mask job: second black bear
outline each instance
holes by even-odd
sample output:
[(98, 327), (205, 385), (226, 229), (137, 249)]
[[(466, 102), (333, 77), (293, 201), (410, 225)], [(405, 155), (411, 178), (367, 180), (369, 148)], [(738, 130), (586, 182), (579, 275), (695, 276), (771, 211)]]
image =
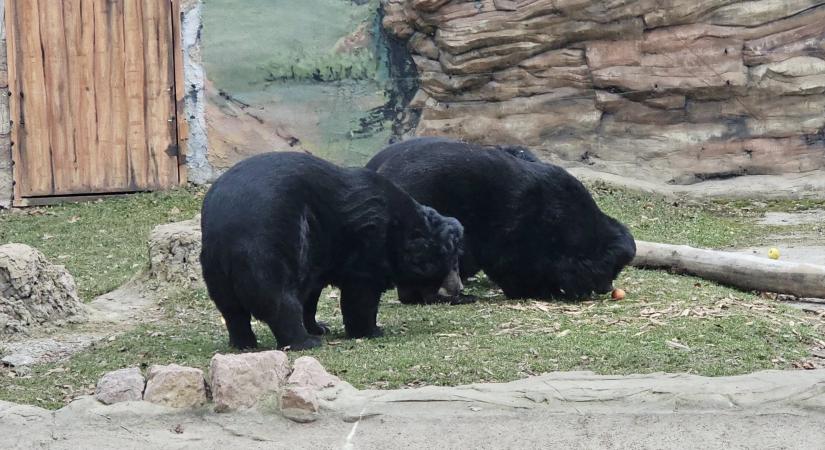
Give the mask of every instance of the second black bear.
[[(419, 202), (458, 219), (465, 228), (465, 250), (460, 267), (463, 279), (483, 270), (510, 298), (553, 298), (576, 299), (611, 290), (613, 281), (635, 255), (635, 241), (626, 227), (600, 210), (585, 187), (574, 177), (560, 167), (541, 162), (526, 148), (505, 146), (489, 148), (443, 138), (416, 138), (388, 146), (370, 160), (367, 167), (385, 176), (404, 189)], [(406, 303), (428, 302), (426, 292), (399, 289), (399, 299)]]
[(381, 336), (376, 320), (380, 295), (394, 284), (400, 288), (424, 286), (434, 291), (442, 287), (453, 295), (462, 290), (457, 270), (462, 244), (463, 229), (457, 220), (441, 216), (431, 208), (423, 206), (383, 177), (366, 169), (344, 169), (320, 159), (302, 153), (269, 153), (251, 157), (239, 163), (218, 178), (205, 196), (202, 213), (202, 270), (209, 294), (224, 318), (232, 347), (255, 348), (258, 342), (249, 322), (252, 316), (270, 326), (280, 348), (305, 349), (321, 345), (319, 336), (329, 330), (316, 321), (317, 302), (322, 289), (330, 283), (341, 289), (341, 307), (345, 330), (349, 338)]

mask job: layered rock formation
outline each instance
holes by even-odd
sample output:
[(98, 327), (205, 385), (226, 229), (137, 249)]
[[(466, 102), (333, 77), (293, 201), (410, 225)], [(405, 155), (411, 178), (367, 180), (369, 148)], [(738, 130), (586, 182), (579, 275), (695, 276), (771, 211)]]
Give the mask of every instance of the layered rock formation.
[(480, 143), (508, 142), (530, 146), (547, 160), (677, 185), (748, 175), (819, 174), (825, 167), (825, 1), (804, 0), (384, 0), (384, 29), (407, 41), (420, 75), (421, 87), (411, 106), (422, 110), (418, 135), (448, 135)]

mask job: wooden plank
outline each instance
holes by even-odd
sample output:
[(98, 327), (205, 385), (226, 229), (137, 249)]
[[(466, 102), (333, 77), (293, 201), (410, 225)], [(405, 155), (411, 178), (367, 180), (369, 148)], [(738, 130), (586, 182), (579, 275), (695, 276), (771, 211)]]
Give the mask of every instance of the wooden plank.
[(108, 0), (109, 10), (107, 26), (110, 30), (109, 55), (111, 66), (110, 91), (103, 95), (109, 95), (112, 100), (112, 148), (100, 148), (101, 152), (109, 153), (108, 160), (110, 164), (105, 170), (109, 176), (106, 191), (123, 188), (129, 186), (128, 173), (127, 140), (128, 118), (126, 92), (125, 69), (124, 16), (124, 2), (129, 0)]
[(66, 53), (65, 28), (62, 4), (44, 4), (39, 13), (45, 88), (47, 130), (43, 130), (49, 137), (54, 182), (52, 194), (62, 194), (73, 193), (74, 187), (78, 184), (76, 160), (72, 141), (69, 137), (69, 131), (72, 126), (69, 92), (68, 59)]
[(158, 30), (157, 18), (158, 14), (158, 0), (143, 0), (143, 28), (146, 75), (145, 83), (146, 97), (146, 103), (145, 107), (147, 140), (146, 157), (149, 162), (149, 177), (146, 186), (152, 188), (160, 188), (158, 162), (156, 156), (161, 141), (158, 136), (164, 131), (161, 122), (158, 100), (162, 93), (161, 76), (158, 69), (159, 65)]
[(125, 195), (148, 191), (138, 191), (124, 190), (122, 191), (116, 191), (109, 193), (84, 194), (61, 196), (30, 197), (21, 199), (20, 203), (14, 205), (21, 207), (54, 205), (62, 203), (77, 203), (124, 196)]
[(66, 117), (68, 138), (72, 157), (73, 176), (72, 189), (79, 191), (88, 191), (88, 151), (82, 138), (82, 122), (83, 118), (82, 101), (84, 95), (80, 81), (83, 70), (82, 66), (85, 62), (82, 45), (82, 0), (67, 0), (62, 3), (63, 9), (63, 30), (65, 46), (63, 51), (66, 55), (65, 82), (68, 92), (68, 108), (70, 112)]
[(180, 6), (180, 0), (172, 0), (173, 55), (175, 75), (175, 112), (177, 120), (178, 172), (179, 180), (179, 184), (183, 185), (187, 183), (188, 176), (187, 165), (187, 150), (189, 135), (189, 129), (188, 122), (185, 111), (185, 100), (186, 90), (184, 74), (182, 38), (182, 18)]
[(41, 0), (32, 0), (22, 1), (16, 0), (17, 25), (18, 49), (19, 58), (16, 67), (20, 79), (19, 98), (21, 105), (20, 125), (21, 133), (19, 142), (22, 167), (21, 188), (23, 195), (49, 195), (54, 193), (55, 183), (52, 161), (52, 148), (49, 135), (45, 130), (49, 127), (47, 98), (39, 16)]
[(110, 186), (112, 177), (107, 169), (113, 165), (111, 152), (106, 150), (114, 147), (114, 120), (112, 100), (110, 95), (112, 91), (111, 84), (111, 30), (109, 26), (109, 3), (105, 0), (96, 0), (92, 2), (94, 9), (93, 35), (94, 39), (94, 73), (93, 84), (95, 92), (96, 113), (96, 141), (93, 145), (94, 151), (90, 157), (91, 161), (90, 172), (92, 187), (95, 191), (103, 191)]
[(161, 90), (158, 98), (159, 126), (163, 126), (163, 131), (158, 137), (158, 145), (153, 156), (158, 162), (158, 188), (165, 188), (178, 185), (177, 128), (177, 123), (175, 111), (175, 80), (173, 50), (172, 11), (172, 1), (162, 0), (158, 2), (157, 28), (158, 32), (158, 71), (161, 76)]
[(124, 9), (125, 33), (126, 92), (128, 116), (127, 133), (127, 145), (129, 180), (131, 186), (146, 186), (149, 177), (148, 154), (146, 150), (147, 135), (146, 130), (145, 104), (146, 100), (144, 87), (145, 81), (145, 66), (143, 24), (143, 10), (141, 2), (131, 1), (126, 1)]
[[(8, 76), (7, 55), (8, 49), (7, 46), (1, 49), (3, 57), (0, 60), (0, 88), (8, 88)], [(6, 38), (6, 26), (5, 22), (6, 18), (5, 0), (0, 0), (0, 38), (5, 44)]]
[(81, 183), (78, 189), (87, 192), (94, 192), (102, 189), (102, 183), (96, 178), (100, 170), (98, 153), (97, 118), (98, 114), (97, 107), (95, 77), (95, 15), (94, 0), (76, 0), (71, 3), (79, 4), (78, 19), (75, 24), (76, 43), (74, 47), (74, 59), (77, 66), (77, 74), (73, 81), (77, 88), (78, 96), (74, 100), (78, 110), (75, 116), (75, 133), (77, 137), (78, 161)]

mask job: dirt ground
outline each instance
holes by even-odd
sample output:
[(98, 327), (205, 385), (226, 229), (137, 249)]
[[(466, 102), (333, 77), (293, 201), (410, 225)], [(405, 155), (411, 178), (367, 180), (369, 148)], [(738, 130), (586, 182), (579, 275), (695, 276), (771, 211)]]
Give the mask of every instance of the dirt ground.
[[(779, 248), (782, 253), (782, 259), (797, 262), (825, 265), (825, 233), (810, 231), (788, 231), (775, 233), (767, 239), (771, 245), (741, 249), (742, 253), (749, 253), (767, 257), (767, 249), (772, 246)], [(769, 212), (759, 221), (760, 225), (779, 227), (792, 227), (802, 225), (809, 225), (825, 224), (825, 210), (816, 210), (793, 212)]]

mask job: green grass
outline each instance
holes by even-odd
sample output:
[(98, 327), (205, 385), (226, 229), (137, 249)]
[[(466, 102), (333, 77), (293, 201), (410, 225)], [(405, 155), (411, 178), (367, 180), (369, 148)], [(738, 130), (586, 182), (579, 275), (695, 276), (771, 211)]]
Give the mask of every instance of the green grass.
[(699, 247), (718, 248), (752, 244), (761, 238), (770, 230), (766, 227), (759, 227), (754, 223), (760, 212), (754, 209), (745, 209), (741, 204), (727, 203), (699, 203), (682, 199), (675, 200), (643, 193), (616, 188), (600, 183), (596, 183), (588, 186), (599, 206), (608, 214), (628, 225), (636, 239), (662, 243), (691, 245)]
[[(471, 284), (469, 289), (483, 300), (471, 305), (404, 306), (397, 302), (392, 291), (386, 294), (378, 316), (387, 336), (370, 340), (345, 340), (340, 311), (331, 289), (323, 293), (318, 316), (332, 325), (332, 333), (321, 348), (290, 354), (315, 356), (331, 371), (359, 387), (389, 388), (429, 384), (450, 385), (484, 381), (507, 381), (533, 374), (558, 370), (588, 370), (608, 374), (657, 372), (687, 372), (712, 376), (738, 374), (772, 368), (785, 369), (808, 357), (811, 344), (824, 338), (823, 318), (806, 314), (761, 297), (693, 278), (660, 272), (627, 269), (616, 283), (628, 292), (627, 299), (617, 302), (602, 298), (580, 303), (505, 300), (483, 276)], [(162, 194), (141, 194), (96, 203), (74, 204), (0, 216), (1, 242), (20, 241), (31, 243), (67, 266), (76, 275), (86, 298), (113, 288), (132, 276), (146, 263), (146, 238), (153, 224), (190, 218), (198, 209), (200, 191), (181, 191)], [(9, 369), (0, 369), (0, 399), (56, 408), (77, 395), (90, 392), (101, 374), (122, 367), (175, 363), (205, 368), (215, 352), (229, 352), (226, 333), (216, 310), (203, 290), (176, 293), (161, 301), (162, 318), (113, 337), (63, 362), (33, 366), (31, 374), (12, 378)], [(597, 185), (592, 189), (601, 207), (628, 224), (638, 239), (713, 247), (747, 244), (768, 232), (754, 223), (766, 206), (751, 210), (739, 204), (717, 202), (702, 204), (681, 202)], [(254, 324), (262, 349), (274, 348), (275, 342), (268, 328)]]
[(0, 213), (0, 244), (13, 242), (28, 244), (40, 250), (54, 263), (65, 265), (76, 281), (82, 298), (88, 301), (121, 285), (147, 265), (147, 244), (149, 232), (157, 224), (190, 219), (200, 210), (201, 190), (180, 189), (162, 193), (137, 194), (111, 198), (103, 201), (68, 204), (43, 208), (33, 208)]

